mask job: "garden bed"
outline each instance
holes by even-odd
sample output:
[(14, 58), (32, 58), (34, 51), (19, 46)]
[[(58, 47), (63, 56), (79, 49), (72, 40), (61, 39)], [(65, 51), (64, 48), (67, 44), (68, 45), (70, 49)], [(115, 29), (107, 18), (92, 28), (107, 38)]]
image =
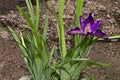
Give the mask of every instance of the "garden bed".
[[(27, 29), (28, 27), (25, 21), (21, 15), (16, 8), (17, 5), (22, 7), (25, 9), (26, 9), (24, 0), (18, 0), (20, 1), (12, 0), (13, 1), (7, 0), (1, 0), (0, 3), (0, 22), (3, 26), (0, 29), (0, 80), (17, 80), (23, 76), (30, 76), (30, 75), (27, 69), (21, 56), (21, 52), (11, 35), (6, 31), (7, 26), (9, 26), (17, 31), (21, 30), (23, 29), (22, 25), (26, 26)], [(83, 76), (94, 77), (98, 80), (120, 80), (120, 53), (119, 46), (120, 48), (120, 42), (112, 41), (114, 42), (98, 42), (94, 45), (90, 54), (89, 57), (92, 61), (107, 63), (111, 64), (111, 66), (107, 67), (100, 67), (92, 66), (85, 70)], [(100, 0), (98, 4), (94, 12), (95, 12), (96, 19), (102, 19), (103, 21), (102, 26), (102, 30), (108, 34), (109, 35), (119, 35), (120, 33), (120, 9), (119, 4), (120, 6), (120, 1), (118, 0)], [(52, 10), (51, 10), (49, 1), (47, 1), (43, 7), (42, 14), (41, 18), (44, 20), (46, 15), (45, 15), (47, 11), (51, 11), (49, 13), (49, 22), (48, 39), (49, 45), (55, 44), (58, 45), (58, 37), (56, 33), (57, 33), (55, 22), (54, 16)], [(65, 30), (66, 32), (72, 28), (75, 24), (75, 2), (72, 0), (66, 0), (65, 13), (64, 17), (65, 23)], [(94, 4), (95, 0), (89, 0), (91, 1), (85, 0), (84, 3), (84, 7), (83, 12), (84, 16), (88, 15), (88, 14), (90, 11), (90, 6), (92, 6)], [(67, 45), (69, 49), (72, 45), (70, 42), (72, 41), (72, 37), (66, 34)], [(58, 8), (57, 6), (58, 4), (56, 0), (53, 0), (53, 4), (55, 8), (55, 14), (59, 13), (57, 12)], [(41, 33), (43, 29), (42, 24), (41, 23), (40, 30)], [(43, 23), (43, 21), (40, 22)]]

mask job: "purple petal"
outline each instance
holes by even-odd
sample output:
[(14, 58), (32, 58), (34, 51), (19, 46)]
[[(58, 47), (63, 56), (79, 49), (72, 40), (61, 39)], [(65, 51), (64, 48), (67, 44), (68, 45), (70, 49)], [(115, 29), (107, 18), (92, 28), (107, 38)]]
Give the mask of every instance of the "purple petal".
[(80, 23), (81, 25), (84, 21), (83, 17), (81, 15), (80, 17)]
[(77, 28), (72, 29), (66, 33), (70, 34), (82, 34), (82, 30), (81, 32), (80, 28), (76, 27)]
[(98, 28), (94, 34), (91, 34), (97, 37), (102, 38), (107, 40), (108, 39), (108, 35), (107, 35), (100, 30)]
[(85, 21), (81, 15), (80, 17), (80, 21), (81, 29), (84, 31), (86, 25)]
[(83, 20), (81, 16), (80, 19), (81, 29), (84, 31), (87, 25), (90, 24), (92, 26), (94, 23), (93, 15), (95, 14), (91, 13), (90, 13), (87, 19)]
[(94, 22), (94, 14), (92, 13), (91, 12), (86, 20), (85, 19), (86, 23), (88, 23), (93, 24)]
[(99, 21), (95, 21), (97, 22), (93, 24), (91, 28), (91, 32), (95, 33), (99, 26), (101, 25), (102, 21), (100, 19)]

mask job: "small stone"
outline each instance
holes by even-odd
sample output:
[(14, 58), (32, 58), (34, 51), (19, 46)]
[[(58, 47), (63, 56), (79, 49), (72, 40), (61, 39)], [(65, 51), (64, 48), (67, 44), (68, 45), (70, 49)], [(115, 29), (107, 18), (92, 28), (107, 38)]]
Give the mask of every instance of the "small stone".
[(23, 76), (18, 80), (32, 80), (27, 76)]
[(3, 39), (8, 39), (9, 35), (10, 34), (6, 31), (1, 31), (0, 33), (0, 37), (5, 38)]
[(107, 14), (107, 18), (110, 19), (111, 18), (110, 14)]
[(102, 5), (100, 5), (99, 4), (98, 9), (104, 11), (106, 10), (106, 7)]

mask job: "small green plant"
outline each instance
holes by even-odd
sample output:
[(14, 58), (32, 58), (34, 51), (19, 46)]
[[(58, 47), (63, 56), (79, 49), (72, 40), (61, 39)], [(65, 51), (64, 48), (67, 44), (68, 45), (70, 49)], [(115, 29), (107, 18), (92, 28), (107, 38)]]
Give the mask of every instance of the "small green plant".
[[(107, 64), (100, 63), (88, 61), (90, 60), (84, 57), (84, 56), (89, 53), (89, 50), (91, 46), (92, 45), (98, 40), (100, 39), (95, 37), (99, 37), (104, 39), (108, 39), (108, 36), (100, 30), (98, 29), (99, 25), (100, 27), (101, 21), (94, 22), (93, 15), (93, 13), (90, 13), (87, 19), (85, 19), (85, 20), (80, 17), (82, 15), (82, 10), (83, 0), (77, 0), (76, 11), (76, 25), (77, 27), (67, 32), (69, 34), (81, 34), (79, 35), (75, 35), (75, 46), (72, 47), (72, 49), (68, 50), (66, 48), (65, 34), (63, 22), (65, 22), (63, 20), (64, 6), (65, 0), (59, 0), (59, 6), (58, 23), (57, 23), (60, 47), (60, 48), (61, 60), (59, 61), (55, 60), (54, 64), (53, 62), (53, 55), (56, 54), (55, 51), (55, 45), (50, 52), (48, 49), (47, 41), (46, 39), (48, 24), (48, 14), (45, 21), (45, 22), (43, 34), (39, 34), (39, 29), (38, 31), (39, 25), (40, 13), (39, 0), (36, 0), (36, 12), (34, 13), (33, 7), (31, 3), (31, 0), (25, 0), (26, 2), (29, 13), (28, 15), (22, 8), (18, 7), (18, 9), (24, 17), (29, 26), (31, 30), (31, 33), (30, 31), (26, 31), (25, 30), (24, 35), (21, 31), (19, 35), (9, 27), (10, 32), (11, 32), (13, 37), (17, 43), (20, 48), (22, 52), (23, 57), (29, 71), (32, 77), (32, 80), (78, 80), (80, 75), (81, 75), (81, 72), (89, 66), (94, 65), (103, 66), (107, 66)], [(81, 79), (84, 80), (95, 80), (91, 78), (84, 78), (86, 79)], [(84, 38), (81, 36), (80, 35), (86, 36)], [(111, 37), (114, 38), (116, 37)]]

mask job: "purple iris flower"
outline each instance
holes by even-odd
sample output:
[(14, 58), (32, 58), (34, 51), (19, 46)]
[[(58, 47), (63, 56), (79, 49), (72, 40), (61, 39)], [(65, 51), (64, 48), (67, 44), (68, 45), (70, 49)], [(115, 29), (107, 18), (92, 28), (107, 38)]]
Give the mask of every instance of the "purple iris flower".
[(73, 29), (72, 29), (66, 33), (71, 34), (79, 34), (84, 36), (88, 36), (89, 35), (94, 36), (105, 39), (108, 39), (108, 36), (99, 29), (99, 25), (100, 26), (102, 22), (103, 21), (99, 20), (95, 22), (94, 21), (94, 16), (93, 18), (94, 14), (92, 13), (90, 13), (87, 19), (84, 20), (82, 16), (80, 16), (80, 22), (81, 28), (77, 27)]

